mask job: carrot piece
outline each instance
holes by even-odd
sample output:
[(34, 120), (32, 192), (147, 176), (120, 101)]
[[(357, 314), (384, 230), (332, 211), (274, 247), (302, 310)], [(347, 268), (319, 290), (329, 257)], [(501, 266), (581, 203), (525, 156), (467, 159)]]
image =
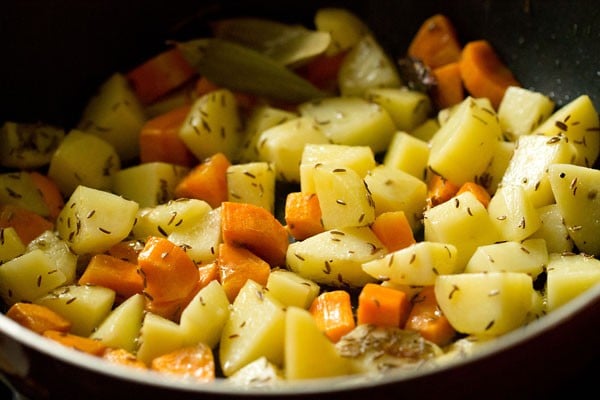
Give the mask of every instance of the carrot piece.
[(0, 228), (13, 227), (21, 240), (26, 245), (28, 244), (34, 239), (46, 231), (54, 229), (54, 224), (50, 221), (32, 211), (16, 205), (6, 204), (0, 206)]
[(289, 239), (287, 230), (270, 212), (262, 207), (247, 203), (223, 202), (221, 207), (221, 228), (223, 241), (228, 244), (247, 248), (272, 266), (284, 266)]
[(55, 221), (63, 207), (65, 202), (64, 198), (58, 186), (54, 180), (46, 175), (35, 171), (31, 171), (30, 175), (35, 185), (42, 195), (43, 200), (47, 204), (49, 211), (49, 216), (51, 221)]
[(184, 105), (168, 111), (149, 120), (141, 127), (139, 140), (140, 158), (140, 163), (157, 162), (165, 162), (190, 167), (196, 164), (198, 160), (184, 143), (179, 136), (179, 130), (189, 113), (192, 105)]
[(440, 109), (448, 108), (461, 102), (465, 96), (463, 84), (459, 62), (452, 62), (436, 68), (432, 70), (432, 73), (436, 79), (437, 84), (433, 89), (431, 95), (436, 106)]
[(338, 81), (338, 76), (340, 68), (348, 52), (343, 50), (342, 52), (332, 55), (323, 54), (315, 58), (297, 70), (298, 73), (315, 86), (323, 90), (330, 91), (334, 91)]
[(145, 310), (171, 320), (175, 322), (179, 321), (181, 314), (185, 308), (199, 291), (201, 288), (200, 282), (197, 282), (194, 287), (184, 299), (171, 300), (165, 301), (159, 301), (146, 297)]
[(227, 180), (227, 170), (231, 163), (223, 153), (217, 153), (204, 160), (190, 171), (176, 186), (174, 192), (176, 198), (192, 198), (206, 201), (211, 207), (215, 208), (228, 199)]
[(315, 320), (317, 325), (326, 335), (332, 342), (337, 342), (340, 338), (354, 329), (356, 325), (351, 302), (351, 298), (348, 292), (344, 290), (332, 290), (334, 291), (324, 292), (315, 298), (310, 307), (309, 311)]
[(442, 203), (448, 200), (454, 196), (459, 190), (459, 186), (450, 181), (443, 177), (437, 174), (433, 174), (430, 178), (428, 182), (428, 188), (426, 201), (428, 206), (431, 207)]
[(187, 61), (178, 49), (175, 47), (160, 53), (144, 62), (127, 73), (126, 76), (132, 85), (137, 96), (143, 104), (150, 104), (162, 96), (182, 85), (196, 75), (196, 71)]
[(477, 40), (468, 43), (463, 47), (460, 63), (461, 76), (465, 87), (470, 94), (475, 97), (484, 97), (489, 99), (495, 109), (497, 109), (503, 97), (506, 90), (509, 86), (520, 86), (512, 72), (502, 61), (490, 43), (485, 40)]
[(198, 267), (199, 273), (199, 282), (200, 288), (202, 288), (209, 284), (211, 281), (219, 279), (219, 267), (216, 262), (209, 263), (211, 264), (202, 265)]
[(140, 369), (147, 369), (146, 364), (140, 360), (134, 355), (124, 349), (118, 348), (108, 348), (102, 355), (103, 358), (112, 363)]
[(137, 272), (138, 266), (135, 264), (115, 257), (107, 254), (96, 254), (90, 259), (85, 270), (78, 281), (79, 285), (96, 285), (110, 288), (116, 292), (116, 302), (119, 303), (135, 294), (140, 293), (144, 290), (144, 282), (142, 276)]
[(204, 382), (211, 382), (215, 380), (215, 367), (214, 356), (210, 347), (200, 342), (198, 345), (181, 348), (169, 353), (154, 358), (151, 362), (151, 369), (163, 373), (171, 374), (186, 378), (192, 378), (197, 381)]
[(217, 259), (217, 264), (219, 268), (219, 278), (222, 286), (230, 302), (233, 302), (237, 295), (248, 279), (250, 279), (264, 286), (267, 282), (270, 272), (270, 265), (265, 261), (247, 249), (242, 247), (238, 247), (227, 243), (220, 243)]
[(199, 276), (198, 268), (186, 252), (180, 247), (165, 238), (157, 237), (150, 237), (138, 257), (138, 271), (142, 276), (144, 284), (143, 293), (151, 303), (177, 302), (184, 303), (198, 286)]
[(408, 48), (408, 55), (419, 59), (424, 63), (431, 68), (436, 68), (449, 63), (459, 61), (461, 53), (461, 46), (457, 36), (455, 28), (449, 18), (441, 14), (437, 14), (430, 17), (424, 21), (413, 38)]
[(287, 195), (285, 205), (285, 215), (286, 227), (290, 234), (297, 240), (302, 240), (321, 232), (323, 232), (324, 228), (322, 223), (321, 216), (322, 216), (318, 198), (314, 193), (307, 194), (300, 192), (292, 192)]
[(136, 264), (138, 258), (139, 252), (143, 249), (144, 243), (138, 240), (126, 240), (118, 243), (109, 248), (106, 253), (112, 256), (131, 263)]
[(63, 332), (68, 332), (71, 327), (71, 322), (49, 308), (45, 306), (29, 303), (14, 303), (6, 313), (6, 316), (23, 326), (39, 334), (43, 334), (46, 330), (51, 330)]
[(379, 214), (371, 226), (372, 229), (375, 234), (390, 252), (398, 250), (407, 247), (416, 242), (410, 223), (405, 215), (404, 211), (390, 211)]
[(460, 194), (466, 192), (470, 192), (487, 208), (488, 205), (491, 199), (491, 196), (487, 190), (482, 186), (474, 182), (465, 182), (459, 189), (456, 194)]
[(65, 346), (96, 356), (101, 356), (105, 353), (107, 346), (100, 342), (100, 341), (65, 332), (53, 330), (48, 330), (43, 333), (43, 336), (53, 340)]
[(434, 291), (434, 286), (425, 286), (414, 299), (411, 311), (408, 316), (405, 329), (417, 331), (426, 339), (441, 346), (449, 344), (455, 336), (456, 331), (450, 324), (439, 308)]
[(402, 328), (407, 320), (411, 305), (409, 298), (405, 292), (388, 287), (373, 283), (368, 283), (362, 289), (359, 295), (357, 311), (357, 324), (371, 324), (379, 326), (398, 327)]

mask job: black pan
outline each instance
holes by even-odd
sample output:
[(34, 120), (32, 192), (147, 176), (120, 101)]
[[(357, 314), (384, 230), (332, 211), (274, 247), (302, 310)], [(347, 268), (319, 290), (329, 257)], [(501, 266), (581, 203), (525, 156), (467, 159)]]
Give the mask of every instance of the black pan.
[[(600, 8), (595, 1), (539, 0), (389, 1), (284, 1), (274, 4), (270, 1), (205, 1), (20, 0), (4, 2), (0, 8), (0, 120), (43, 121), (69, 128), (76, 122), (85, 103), (98, 85), (114, 71), (126, 71), (164, 48), (166, 39), (187, 39), (206, 32), (206, 21), (223, 16), (240, 15), (258, 15), (291, 22), (309, 23), (317, 7), (328, 5), (347, 7), (364, 18), (389, 53), (395, 57), (403, 56), (410, 39), (424, 19), (438, 12), (448, 15), (455, 24), (462, 42), (482, 38), (490, 41), (524, 86), (548, 94), (559, 106), (582, 94), (589, 94), (596, 105), (600, 105)], [(529, 398), (550, 393), (567, 394), (572, 387), (583, 388), (592, 376), (588, 370), (600, 360), (600, 347), (597, 343), (600, 326), (600, 286), (572, 303), (521, 330), (510, 333), (489, 351), (469, 361), (436, 371), (405, 376), (390, 376), (376, 382), (345, 378), (301, 383), (273, 391), (235, 389), (221, 382), (204, 386), (185, 385), (146, 373), (140, 373), (109, 365), (82, 354), (49, 343), (0, 315), (0, 370), (4, 379), (22, 394), (31, 398), (139, 399), (156, 398), (180, 399), (189, 398), (273, 397), (352, 398), (407, 398), (412, 395), (421, 398)]]

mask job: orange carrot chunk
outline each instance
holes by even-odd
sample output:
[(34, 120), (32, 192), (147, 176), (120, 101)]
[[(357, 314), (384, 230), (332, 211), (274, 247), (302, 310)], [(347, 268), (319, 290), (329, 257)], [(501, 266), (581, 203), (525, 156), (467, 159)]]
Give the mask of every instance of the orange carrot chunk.
[(48, 330), (43, 333), (43, 336), (53, 340), (67, 347), (69, 347), (82, 352), (97, 356), (101, 356), (105, 353), (107, 346), (96, 340), (61, 331), (52, 330)]
[(214, 208), (220, 206), (222, 202), (226, 201), (228, 197), (227, 184), (227, 170), (231, 163), (223, 153), (215, 153), (191, 170), (177, 185), (174, 192), (176, 198), (191, 198), (203, 200)]
[(286, 227), (292, 236), (297, 240), (303, 240), (324, 230), (321, 218), (321, 211), (318, 198), (314, 193), (307, 194), (300, 192), (292, 192), (287, 195), (285, 205), (284, 216), (285, 214)]
[(383, 212), (377, 216), (371, 227), (375, 234), (390, 252), (398, 250), (407, 247), (416, 242), (411, 226), (403, 211), (390, 211), (388, 212)]
[(491, 199), (491, 196), (487, 190), (482, 186), (476, 183), (472, 182), (465, 182), (459, 189), (457, 192), (457, 195), (466, 192), (470, 192), (487, 208), (488, 205)]
[(200, 289), (204, 287), (214, 280), (219, 280), (219, 267), (216, 262), (213, 262), (208, 264), (199, 266), (198, 268), (199, 272), (199, 281)]
[(143, 249), (144, 243), (138, 240), (124, 240), (114, 245), (108, 249), (106, 253), (112, 256), (131, 263), (137, 264), (138, 254)]
[(323, 54), (315, 58), (300, 68), (297, 72), (307, 80), (320, 89), (328, 91), (335, 91), (338, 81), (338, 76), (340, 68), (347, 54), (347, 50), (333, 55), (329, 55)]
[(6, 314), (7, 317), (15, 321), (21, 325), (39, 334), (43, 334), (44, 331), (50, 330), (62, 332), (68, 332), (71, 327), (71, 322), (49, 308), (41, 305), (26, 303), (14, 303), (9, 309)]
[(405, 329), (417, 331), (426, 339), (440, 346), (444, 346), (450, 343), (455, 336), (456, 332), (450, 324), (439, 308), (434, 291), (434, 286), (425, 286), (413, 300), (413, 305), (406, 322)]
[(26, 245), (28, 244), (34, 239), (46, 231), (54, 229), (54, 224), (41, 216), (32, 211), (16, 205), (6, 204), (0, 206), (0, 228), (13, 227), (21, 240)]
[(190, 167), (197, 163), (197, 159), (181, 139), (179, 136), (179, 129), (184, 122), (191, 108), (191, 105), (184, 105), (148, 120), (142, 127), (140, 131), (139, 143), (140, 151), (140, 163), (157, 162), (165, 162)]
[(309, 310), (315, 320), (317, 325), (332, 342), (337, 342), (340, 338), (354, 329), (356, 325), (351, 302), (351, 298), (348, 292), (344, 290), (332, 290), (334, 291), (324, 292), (317, 297), (310, 306)]
[(262, 207), (253, 204), (230, 202), (223, 202), (221, 210), (222, 237), (224, 242), (234, 246), (245, 247), (264, 260), (272, 266), (280, 266), (285, 265), (285, 260), (289, 239), (287, 230), (270, 212)]
[(373, 283), (369, 283), (364, 286), (359, 294), (357, 312), (357, 325), (370, 324), (385, 327), (403, 327), (408, 317), (411, 306), (409, 298), (405, 292)]
[(230, 302), (233, 302), (242, 287), (249, 278), (264, 286), (267, 282), (270, 272), (270, 265), (248, 249), (225, 243), (220, 244), (217, 259), (217, 264), (219, 268), (219, 279), (224, 290)]
[(138, 266), (128, 261), (123, 260), (107, 254), (96, 254), (90, 259), (85, 270), (78, 281), (79, 284), (84, 285), (88, 284), (101, 286), (109, 288), (116, 292), (116, 302), (121, 302), (135, 294), (140, 293), (144, 290), (144, 282), (142, 277), (137, 270)]
[(497, 109), (503, 97), (506, 90), (509, 86), (520, 86), (520, 84), (513, 75), (511, 70), (503, 63), (490, 43), (485, 40), (477, 40), (468, 43), (463, 47), (460, 63), (461, 76), (465, 87), (470, 94), (474, 97), (484, 97), (489, 99), (495, 109)]
[(465, 97), (463, 84), (459, 62), (452, 62), (436, 68), (431, 71), (436, 79), (437, 84), (433, 89), (431, 95), (435, 105), (440, 109), (448, 108), (461, 102)]
[(437, 174), (433, 174), (428, 182), (428, 188), (426, 201), (428, 206), (432, 207), (437, 205), (443, 203), (451, 198), (456, 195), (460, 187), (459, 186)]
[(185, 347), (160, 356), (153, 359), (151, 363), (151, 369), (163, 373), (171, 374), (186, 378), (192, 378), (197, 381), (202, 382), (211, 382), (215, 380), (215, 365), (213, 353), (211, 348), (201, 343), (195, 346)]
[(54, 180), (46, 175), (33, 170), (30, 175), (35, 185), (41, 194), (44, 201), (47, 205), (49, 210), (49, 219), (54, 222), (64, 205), (64, 198), (58, 186)]
[(413, 38), (408, 49), (408, 55), (419, 59), (424, 63), (431, 68), (436, 68), (459, 60), (461, 53), (461, 46), (457, 36), (455, 28), (449, 18), (441, 14), (436, 14), (425, 20)]

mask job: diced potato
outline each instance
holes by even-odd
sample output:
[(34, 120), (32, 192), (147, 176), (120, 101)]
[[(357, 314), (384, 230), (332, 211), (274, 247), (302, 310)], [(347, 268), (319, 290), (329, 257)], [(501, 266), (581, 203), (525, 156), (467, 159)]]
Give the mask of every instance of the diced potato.
[(133, 354), (137, 348), (137, 339), (143, 322), (145, 300), (143, 294), (135, 294), (127, 299), (113, 310), (91, 334), (90, 338), (97, 340), (109, 347), (114, 348), (122, 348)]
[(501, 129), (504, 134), (513, 141), (519, 136), (531, 133), (552, 114), (555, 104), (551, 98), (541, 93), (524, 88), (515, 86), (511, 86), (506, 90), (498, 109), (498, 116)]
[(184, 338), (185, 345), (193, 345), (199, 343), (203, 343), (212, 348), (216, 346), (220, 338), (224, 326), (229, 317), (230, 311), (230, 304), (224, 289), (218, 281), (212, 280), (208, 285), (201, 289), (185, 308), (182, 313), (180, 319), (180, 325)]
[(228, 201), (253, 204), (264, 208), (274, 213), (275, 200), (276, 170), (272, 164), (264, 161), (258, 161), (247, 163), (231, 165), (227, 170)]
[(426, 180), (428, 171), (427, 167), (429, 155), (429, 146), (427, 142), (422, 140), (403, 131), (400, 131), (395, 133), (383, 159), (383, 164), (387, 166), (396, 168), (408, 173), (417, 178), (424, 181)]
[(0, 265), (0, 294), (2, 298), (7, 305), (11, 305), (18, 302), (30, 302), (56, 288), (66, 283), (66, 277), (55, 265), (52, 258), (46, 253), (40, 249), (36, 249), (25, 253)]
[(548, 261), (548, 253), (545, 241), (542, 239), (528, 239), (521, 242), (515, 241), (502, 242), (478, 247), (470, 259), (465, 268), (464, 272), (489, 272), (493, 271), (502, 272), (521, 272), (530, 275), (534, 280), (543, 272)]
[(422, 241), (402, 249), (389, 253), (383, 257), (362, 264), (363, 270), (378, 280), (389, 282), (395, 285), (423, 286), (434, 285), (437, 275), (453, 274), (461, 271), (463, 267), (457, 268), (456, 259), (457, 251), (455, 246), (442, 243)]
[(402, 87), (402, 82), (395, 64), (378, 42), (374, 36), (370, 34), (366, 34), (359, 40), (344, 58), (338, 74), (338, 84), (340, 92), (343, 96), (362, 96), (367, 89), (381, 87)]
[(515, 142), (501, 141), (498, 145), (493, 157), (485, 171), (479, 178), (477, 183), (482, 184), (492, 196), (496, 191), (501, 182), (515, 151)]
[(410, 131), (424, 122), (431, 114), (433, 110), (431, 100), (428, 95), (422, 92), (408, 89), (407, 87), (395, 88), (385, 87), (387, 88), (370, 88), (365, 91), (364, 96), (366, 99), (380, 105), (388, 112), (394, 122), (397, 130), (404, 131)]
[(228, 381), (236, 385), (240, 385), (244, 387), (270, 386), (275, 385), (283, 381), (284, 377), (283, 371), (277, 366), (272, 363), (265, 357), (260, 357), (260, 358), (246, 365), (228, 377)]
[(225, 376), (230, 376), (244, 366), (259, 358), (264, 357), (275, 365), (282, 366), (284, 358), (285, 328), (285, 315), (284, 306), (272, 296), (259, 284), (249, 279), (241, 289), (232, 306), (230, 315), (223, 329), (220, 340), (219, 357), (221, 367)]
[(364, 180), (371, 194), (375, 208), (375, 214), (379, 215), (385, 212), (396, 211), (404, 211), (413, 231), (419, 230), (422, 226), (422, 219), (423, 211), (426, 207), (427, 187), (425, 182), (401, 170), (384, 165), (379, 165), (368, 172)]
[(158, 205), (154, 207), (147, 207), (139, 209), (136, 216), (136, 221), (132, 231), (133, 237), (137, 239), (144, 240), (150, 236), (161, 236), (165, 237), (177, 230), (184, 230), (193, 228), (211, 209), (210, 205), (206, 202), (202, 200), (182, 198), (175, 200), (171, 200), (166, 203)]
[(125, 77), (120, 73), (115, 73), (106, 80), (100, 87), (96, 95), (90, 99), (83, 112), (78, 129), (97, 136), (110, 143), (114, 148), (122, 161), (129, 161), (135, 158), (139, 153), (139, 135), (142, 127), (146, 120), (143, 108)]
[(188, 172), (189, 168), (183, 166), (162, 162), (150, 162), (126, 168), (121, 170), (114, 175), (113, 188), (113, 192), (127, 199), (135, 201), (142, 207), (151, 207), (168, 202), (170, 200), (174, 199), (174, 191), (176, 186), (180, 181)]
[(65, 135), (65, 129), (50, 125), (38, 123), (34, 124), (5, 121), (0, 130), (0, 161), (0, 165), (10, 168), (14, 168), (22, 170), (29, 170), (45, 166), (50, 162), (52, 155)]
[(220, 207), (207, 212), (202, 219), (192, 226), (182, 229), (178, 229), (169, 234), (168, 240), (182, 247), (194, 262), (198, 265), (204, 265), (213, 262), (216, 258), (216, 254), (218, 247), (222, 240), (221, 235), (221, 210)]
[(321, 218), (324, 229), (342, 228), (349, 226), (365, 226), (373, 222), (375, 218), (375, 210), (372, 197), (364, 181), (354, 170), (324, 165), (314, 169), (313, 173), (316, 196), (317, 195), (322, 216)]
[(360, 287), (370, 282), (375, 282), (374, 278), (362, 270), (362, 264), (381, 257), (385, 254), (386, 249), (368, 226), (342, 228), (328, 231), (318, 234), (299, 242), (291, 243), (288, 248), (286, 260), (289, 269), (303, 277), (319, 284), (337, 287)]
[(337, 167), (353, 169), (362, 179), (366, 176), (367, 172), (376, 166), (376, 162), (374, 154), (371, 148), (367, 146), (354, 146), (334, 144), (309, 144), (305, 146), (302, 156), (300, 167), (300, 175), (301, 191), (304, 193), (315, 193), (314, 176), (315, 169), (323, 165), (333, 165)]
[(516, 143), (514, 154), (507, 167), (499, 186), (518, 185), (523, 187), (533, 206), (538, 207), (554, 203), (554, 199), (548, 176), (548, 169), (552, 164), (561, 163), (570, 163), (574, 158), (574, 150), (569, 141), (563, 136), (548, 137), (541, 135), (525, 135), (519, 137)]
[(55, 231), (46, 231), (30, 242), (27, 246), (27, 251), (32, 251), (36, 249), (39, 249), (43, 251), (49, 256), (56, 268), (62, 272), (65, 277), (65, 284), (71, 284), (75, 283), (78, 257), (71, 250), (67, 242), (59, 237)]
[(195, 100), (186, 120), (180, 129), (179, 135), (190, 150), (200, 161), (216, 153), (221, 152), (230, 160), (234, 159), (242, 140), (243, 135), (241, 121), (234, 94), (226, 89), (220, 89), (208, 93)]
[(22, 241), (16, 231), (13, 227), (6, 227), (4, 228), (0, 228), (0, 265), (7, 261), (8, 261), (25, 253), (26, 249), (26, 245)]
[(305, 309), (309, 308), (313, 301), (318, 295), (320, 291), (320, 287), (314, 282), (301, 276), (294, 272), (286, 270), (272, 270), (269, 276), (266, 287), (270, 294), (286, 306), (293, 306)]
[(600, 212), (600, 171), (592, 168), (567, 164), (556, 164), (550, 166), (548, 173), (551, 187), (558, 207), (563, 218), (569, 234), (579, 251), (598, 256), (600, 252)]
[(424, 141), (429, 142), (431, 139), (440, 128), (440, 124), (436, 118), (429, 118), (423, 122), (423, 123), (416, 127), (412, 131), (408, 132), (413, 136)]
[(565, 304), (592, 287), (600, 283), (600, 260), (584, 254), (555, 254), (550, 254), (547, 270), (546, 291), (547, 310), (550, 311), (554, 310)]
[(480, 272), (449, 275), (441, 275), (436, 279), (435, 288), (435, 295), (440, 308), (452, 326), (459, 332), (472, 335), (483, 336), (497, 336), (515, 329), (523, 324), (532, 306), (533, 290), (532, 277), (524, 273), (512, 272)]
[(83, 285), (69, 285), (60, 287), (45, 295), (34, 300), (34, 303), (48, 307), (62, 316), (71, 322), (71, 333), (82, 336), (89, 336), (101, 323), (110, 313), (115, 299), (115, 292), (111, 289), (99, 286)]
[(386, 149), (396, 129), (394, 122), (388, 112), (379, 105), (357, 96), (348, 96), (346, 97), (332, 97), (304, 103), (298, 106), (301, 116), (312, 117), (327, 137), (332, 143), (337, 144), (357, 146), (370, 146), (375, 154)]
[(300, 178), (299, 165), (300, 165), (304, 148), (308, 144), (322, 144), (329, 143), (329, 141), (319, 126), (312, 118), (304, 117), (298, 117), (265, 130), (259, 136), (257, 146), (259, 155), (258, 160), (272, 163), (276, 172), (277, 179), (282, 181), (300, 183)]
[(65, 197), (71, 195), (77, 186), (81, 185), (96, 189), (112, 191), (113, 177), (121, 168), (121, 159), (113, 146), (102, 138), (92, 134), (77, 130), (71, 130), (65, 137), (52, 156), (47, 174), (58, 186)]
[(327, 7), (322, 7), (315, 12), (314, 22), (317, 30), (330, 33), (331, 38), (331, 42), (326, 52), (327, 55), (334, 55), (352, 48), (369, 32), (367, 25), (357, 16), (348, 10), (343, 8)]
[(60, 237), (68, 243), (71, 250), (78, 254), (103, 252), (115, 244), (126, 238), (133, 227), (139, 204), (111, 193), (79, 185), (75, 190), (66, 203), (63, 209), (57, 218), (56, 227)]
[(574, 244), (570, 236), (559, 207), (556, 203), (548, 205), (538, 208), (537, 212), (540, 218), (541, 222), (540, 228), (529, 237), (534, 238), (540, 238), (545, 240), (548, 253), (556, 253), (573, 252)]
[(148, 365), (150, 365), (153, 359), (183, 347), (184, 341), (184, 333), (178, 324), (166, 318), (151, 312), (145, 312), (138, 340), (139, 344), (136, 354), (138, 359)]
[(289, 307), (286, 312), (285, 327), (285, 353), (284, 369), (286, 379), (291, 380), (318, 378), (346, 375), (351, 372), (351, 361), (347, 358), (342, 357), (335, 348), (335, 344), (328, 339), (318, 327), (315, 320), (307, 310), (297, 307)]
[(459, 186), (468, 181), (476, 181), (485, 171), (494, 155), (502, 137), (496, 114), (492, 108), (484, 107), (469, 97), (462, 101), (452, 113), (448, 120), (436, 133), (430, 142), (431, 147), (430, 152), (429, 165), (430, 169)]
[(559, 136), (565, 137), (575, 150), (575, 158), (573, 163), (581, 166), (592, 167), (598, 157), (600, 150), (600, 135), (598, 131), (600, 124), (598, 114), (591, 99), (588, 95), (581, 95), (556, 111), (541, 125), (533, 132), (536, 134), (542, 134), (551, 138)]
[(500, 235), (496, 230), (486, 209), (471, 192), (464, 192), (448, 201), (428, 209), (424, 214), (424, 239), (428, 241), (445, 243), (454, 245), (457, 249), (457, 265), (461, 267), (465, 266), (472, 255), (479, 246), (495, 243), (500, 240)]
[(506, 185), (499, 188), (491, 199), (487, 209), (492, 222), (503, 240), (518, 241), (525, 239), (536, 231), (541, 226), (541, 220), (535, 208), (531, 203), (522, 186), (516, 185)]
[(22, 207), (44, 217), (49, 216), (49, 209), (30, 174), (24, 170), (17, 172), (0, 173), (0, 204), (10, 204)]

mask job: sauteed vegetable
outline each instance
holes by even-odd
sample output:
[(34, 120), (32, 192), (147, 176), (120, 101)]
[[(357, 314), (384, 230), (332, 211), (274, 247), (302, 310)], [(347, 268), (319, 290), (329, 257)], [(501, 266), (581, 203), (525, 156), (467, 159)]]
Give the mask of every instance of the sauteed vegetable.
[(523, 86), (487, 40), (461, 43), (451, 21), (441, 14), (424, 21), (405, 54), (390, 56), (362, 20), (344, 9), (318, 9), (312, 28), (247, 17), (214, 21), (214, 36), (173, 43), (132, 70), (112, 74), (83, 108), (80, 123), (71, 128), (6, 120), (0, 132), (0, 293), (7, 317), (51, 340), (115, 363), (156, 371), (204, 383), (223, 377), (243, 385), (272, 385), (291, 380), (436, 367), (458, 357), (464, 357), (498, 337), (539, 319), (600, 282), (600, 195), (600, 172), (594, 168), (600, 149), (600, 125), (596, 109), (586, 93), (559, 108), (549, 96)]

